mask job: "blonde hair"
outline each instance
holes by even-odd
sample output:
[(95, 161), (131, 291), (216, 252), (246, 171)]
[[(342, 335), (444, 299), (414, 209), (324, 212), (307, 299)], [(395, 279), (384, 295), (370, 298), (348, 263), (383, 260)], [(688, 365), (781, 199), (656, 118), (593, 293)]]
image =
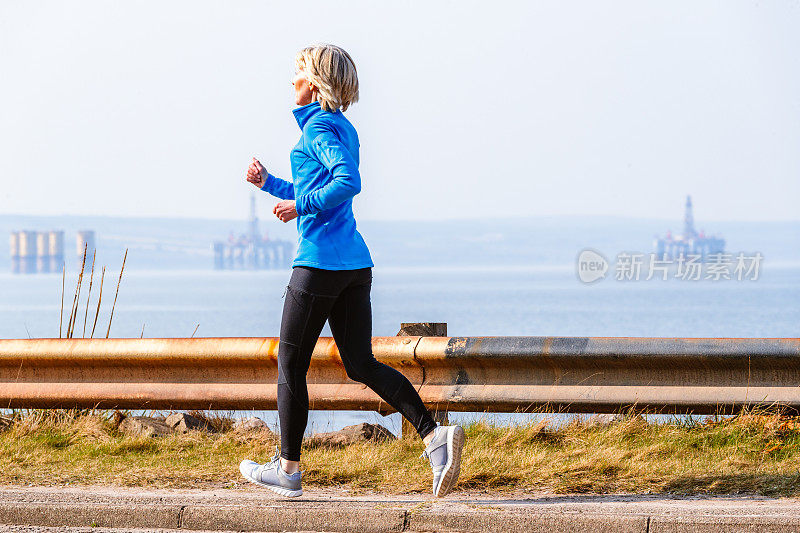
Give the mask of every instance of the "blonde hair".
[(297, 53), (295, 60), (297, 68), (304, 70), (309, 80), (315, 87), (317, 91), (317, 99), (324, 110), (334, 112), (341, 107), (342, 111), (346, 111), (351, 104), (357, 102), (359, 97), (359, 87), (356, 67), (350, 55), (343, 49), (335, 45), (322, 43), (309, 46), (304, 48)]

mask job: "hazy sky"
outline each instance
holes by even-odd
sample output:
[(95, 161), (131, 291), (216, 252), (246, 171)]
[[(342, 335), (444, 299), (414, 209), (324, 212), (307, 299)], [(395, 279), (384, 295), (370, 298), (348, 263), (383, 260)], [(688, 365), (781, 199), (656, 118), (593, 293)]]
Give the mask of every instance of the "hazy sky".
[[(332, 42), (348, 49), (357, 64), (362, 100), (346, 112), (360, 136), (362, 191), (353, 204), (359, 219), (427, 219), (570, 214), (680, 218), (685, 194), (693, 194), (696, 220), (797, 220), (800, 186), (800, 2), (495, 2), (332, 2), (169, 2), (159, 1), (35, 2), (2, 0), (0, 8), (0, 212), (34, 214), (101, 214), (226, 218), (245, 218), (252, 186), (243, 180), (251, 156), (257, 156), (271, 172), (290, 180), (289, 151), (301, 134), (291, 112), (295, 106), (290, 85), (296, 50), (312, 42)], [(276, 200), (259, 192), (259, 209), (269, 210)]]

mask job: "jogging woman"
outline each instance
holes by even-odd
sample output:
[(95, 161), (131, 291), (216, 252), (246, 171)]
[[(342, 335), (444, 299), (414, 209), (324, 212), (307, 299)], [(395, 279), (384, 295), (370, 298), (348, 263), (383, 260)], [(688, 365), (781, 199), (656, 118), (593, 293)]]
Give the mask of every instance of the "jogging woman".
[(245, 479), (288, 497), (300, 496), (302, 492), (299, 466), (302, 438), (307, 425), (309, 404), (306, 376), (314, 347), (327, 319), (349, 378), (367, 385), (411, 423), (426, 445), (421, 457), (428, 457), (433, 473), (432, 491), (435, 496), (443, 496), (451, 490), (459, 474), (464, 432), (460, 426), (441, 426), (436, 423), (413, 386), (402, 373), (374, 359), (371, 347), (372, 323), (370, 295), (373, 263), (365, 241), (357, 230), (352, 208), (353, 197), (360, 192), (359, 142), (356, 130), (343, 114), (358, 99), (359, 91), (356, 67), (349, 54), (338, 46), (323, 44), (305, 47), (296, 56), (296, 71), (293, 81), (296, 107), (292, 112), (303, 134), (290, 153), (292, 183), (270, 174), (255, 157), (247, 170), (247, 181), (282, 200), (275, 205), (273, 212), (284, 223), (296, 218), (300, 244), (286, 291), (281, 323), (278, 356), (277, 398), (280, 428), (280, 449), (267, 464), (259, 464), (250, 460), (241, 461), (240, 470)]

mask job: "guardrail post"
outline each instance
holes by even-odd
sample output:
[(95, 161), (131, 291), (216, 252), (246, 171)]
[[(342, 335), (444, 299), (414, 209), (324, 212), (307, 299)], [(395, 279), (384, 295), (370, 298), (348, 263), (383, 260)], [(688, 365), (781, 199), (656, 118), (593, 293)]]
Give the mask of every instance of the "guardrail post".
[[(401, 323), (401, 328), (396, 336), (420, 336), (447, 337), (447, 323), (431, 323)], [(412, 438), (416, 435), (416, 431), (412, 424), (402, 417), (401, 436), (407, 438)], [(435, 410), (431, 413), (434, 419), (441, 425), (448, 425), (448, 415), (446, 411), (441, 411)]]
[(397, 335), (398, 336), (422, 336), (447, 337), (447, 323), (401, 323), (401, 328)]

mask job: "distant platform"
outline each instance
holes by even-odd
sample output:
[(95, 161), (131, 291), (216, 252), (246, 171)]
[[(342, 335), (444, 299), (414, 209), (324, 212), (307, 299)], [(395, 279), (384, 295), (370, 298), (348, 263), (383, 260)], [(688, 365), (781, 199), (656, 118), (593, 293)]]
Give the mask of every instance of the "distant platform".
[(293, 243), (281, 240), (272, 241), (232, 243), (221, 241), (214, 242), (214, 270), (248, 270), (271, 269), (284, 269), (289, 268), (292, 262)]
[(691, 196), (687, 196), (685, 207), (683, 234), (673, 236), (670, 230), (664, 237), (656, 236), (654, 242), (654, 250), (660, 260), (675, 260), (681, 257), (697, 256), (701, 261), (705, 261), (711, 256), (717, 254), (723, 254), (725, 250), (725, 239), (717, 235), (706, 235), (704, 230), (696, 231), (694, 227), (693, 210)]

